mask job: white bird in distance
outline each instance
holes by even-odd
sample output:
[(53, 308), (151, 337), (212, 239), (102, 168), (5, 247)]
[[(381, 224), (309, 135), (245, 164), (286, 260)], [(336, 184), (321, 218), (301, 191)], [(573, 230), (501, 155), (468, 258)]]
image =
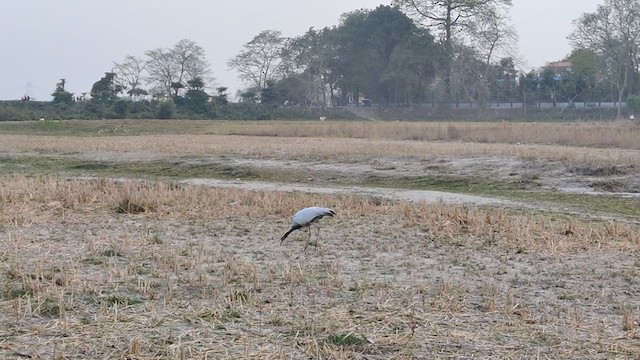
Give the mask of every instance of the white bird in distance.
[[(289, 235), (293, 231), (308, 227), (309, 235), (305, 251), (309, 243), (311, 235), (311, 230), (310, 228), (311, 224), (321, 219), (326, 216), (332, 217), (336, 215), (335, 211), (329, 208), (321, 207), (308, 207), (299, 211), (293, 216), (292, 221), (292, 225), (290, 229), (281, 237), (281, 245)], [(316, 244), (317, 246), (317, 239)]]

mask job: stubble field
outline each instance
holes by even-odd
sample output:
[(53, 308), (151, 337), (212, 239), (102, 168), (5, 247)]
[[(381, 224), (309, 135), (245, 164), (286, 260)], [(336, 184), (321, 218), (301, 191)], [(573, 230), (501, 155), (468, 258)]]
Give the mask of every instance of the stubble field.
[[(492, 124), (458, 123), (342, 123), (278, 122), (254, 123), (122, 121), (118, 122), (0, 123), (0, 357), (11, 359), (217, 359), (221, 358), (292, 359), (436, 359), (441, 358), (632, 359), (640, 357), (639, 306), (640, 201), (637, 196), (640, 134), (636, 125), (624, 123), (594, 124)], [(311, 231), (318, 244), (305, 250), (307, 232), (293, 233), (281, 247), (279, 237), (289, 228), (291, 215), (300, 208), (314, 205), (331, 206), (338, 214)], [(460, 196), (459, 201), (418, 201), (433, 189)], [(490, 206), (476, 199), (494, 199)], [(305, 191), (288, 191), (294, 184)]]

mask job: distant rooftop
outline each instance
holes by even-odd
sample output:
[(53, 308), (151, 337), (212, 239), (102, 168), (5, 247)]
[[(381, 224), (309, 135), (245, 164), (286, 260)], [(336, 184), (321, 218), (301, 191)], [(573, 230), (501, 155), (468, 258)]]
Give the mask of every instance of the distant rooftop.
[(547, 64), (546, 67), (550, 68), (561, 69), (567, 69), (572, 67), (573, 63), (570, 61), (559, 61), (555, 62), (552, 62)]

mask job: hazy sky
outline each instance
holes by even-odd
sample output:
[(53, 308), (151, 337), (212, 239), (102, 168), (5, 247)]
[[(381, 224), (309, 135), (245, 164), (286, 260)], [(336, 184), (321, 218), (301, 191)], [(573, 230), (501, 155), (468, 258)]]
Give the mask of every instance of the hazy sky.
[[(239, 52), (242, 46), (263, 30), (280, 30), (287, 38), (301, 35), (311, 27), (319, 28), (338, 24), (340, 14), (360, 8), (371, 9), (391, 1), (371, 0), (161, 0), (2, 0), (0, 7), (0, 99), (17, 99), (26, 93), (40, 100), (49, 100), (58, 80), (65, 77), (67, 90), (78, 94), (90, 91), (92, 84), (110, 70), (114, 61), (121, 62), (126, 55), (143, 56), (144, 51), (160, 47), (171, 47), (182, 38), (193, 40), (206, 50), (218, 86), (228, 86), (232, 95), (240, 86), (236, 74), (226, 68), (226, 61)], [(518, 46), (521, 58), (526, 62), (525, 70), (541, 66), (548, 62), (562, 59), (571, 49), (566, 37), (572, 31), (572, 20), (585, 12), (593, 12), (603, 0), (515, 0), (511, 15), (520, 39)]]

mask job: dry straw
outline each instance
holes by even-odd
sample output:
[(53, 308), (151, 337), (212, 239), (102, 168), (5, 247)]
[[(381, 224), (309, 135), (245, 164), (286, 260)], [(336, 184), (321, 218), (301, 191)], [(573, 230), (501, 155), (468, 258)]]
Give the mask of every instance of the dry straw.
[[(634, 165), (640, 163), (640, 126), (625, 122), (601, 123), (464, 123), (442, 122), (429, 123), (313, 122), (240, 123), (228, 122), (200, 122), (186, 124), (174, 121), (172, 127), (193, 129), (194, 134), (175, 134), (175, 130), (166, 135), (88, 136), (70, 136), (0, 135), (0, 151), (84, 156), (100, 159), (140, 160), (172, 156), (199, 156), (229, 154), (261, 158), (344, 160), (361, 157), (384, 156), (413, 156), (422, 157), (455, 156), (475, 157), (480, 156), (511, 156), (527, 159), (552, 159), (574, 164), (619, 165)], [(153, 128), (157, 124), (150, 121), (141, 123)]]
[[(119, 181), (110, 179), (76, 180), (45, 176), (33, 177), (5, 176), (0, 179), (0, 272), (3, 339), (0, 357), (164, 359), (221, 358), (427, 358), (480, 357), (521, 358), (536, 354), (543, 358), (611, 358), (636, 356), (640, 350), (636, 337), (638, 299), (634, 292), (640, 236), (637, 226), (614, 222), (588, 222), (556, 215), (510, 213), (506, 210), (430, 203), (389, 202), (360, 197), (253, 191), (179, 185), (163, 182)], [(305, 234), (295, 235), (287, 246), (279, 246), (278, 238), (288, 227), (291, 214), (307, 204), (335, 207), (339, 216), (321, 223), (320, 247), (303, 253)]]

